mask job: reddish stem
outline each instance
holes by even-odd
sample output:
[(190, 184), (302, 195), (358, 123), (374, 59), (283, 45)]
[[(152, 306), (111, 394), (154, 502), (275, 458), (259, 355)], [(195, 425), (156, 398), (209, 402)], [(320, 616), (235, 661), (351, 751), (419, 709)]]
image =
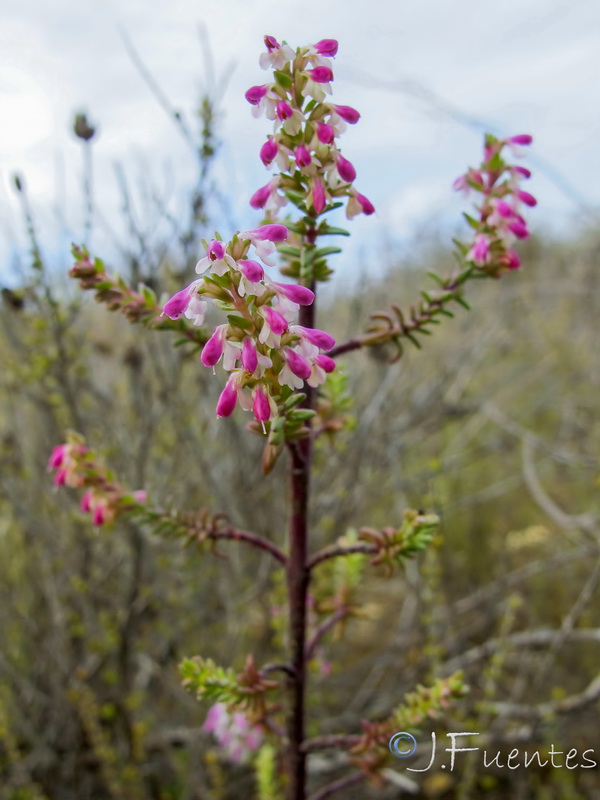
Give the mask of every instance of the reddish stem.
[[(290, 616), (290, 664), (294, 674), (288, 681), (290, 707), (287, 720), (288, 742), (288, 800), (306, 800), (306, 755), (302, 748), (305, 732), (306, 658), (305, 654), (307, 593), (309, 581), (308, 556), (310, 477), (312, 446), (311, 436), (290, 444), (291, 462), (291, 473), (290, 477), (291, 495), (290, 543), (287, 567), (287, 579)], [(312, 305), (301, 307), (299, 322), (304, 327), (314, 327), (315, 317), (315, 300)], [(303, 408), (312, 408), (314, 404), (314, 392), (307, 386), (307, 396)], [(314, 292), (316, 287), (313, 281), (311, 287)]]

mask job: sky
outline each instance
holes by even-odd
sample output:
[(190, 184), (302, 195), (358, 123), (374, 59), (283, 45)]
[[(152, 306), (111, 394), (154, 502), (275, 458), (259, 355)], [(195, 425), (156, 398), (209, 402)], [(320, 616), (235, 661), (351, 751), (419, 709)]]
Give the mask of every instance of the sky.
[[(115, 164), (119, 164), (134, 190), (145, 186), (147, 195), (160, 195), (174, 214), (185, 207), (193, 165), (188, 146), (152, 93), (124, 44), (125, 35), (171, 104), (194, 127), (194, 106), (203, 91), (211, 91), (219, 103), (218, 135), (223, 142), (213, 175), (227, 205), (214, 213), (214, 224), (224, 237), (259, 220), (246, 203), (252, 193), (269, 179), (257, 155), (272, 123), (252, 117), (243, 95), (248, 87), (268, 79), (257, 63), (265, 33), (296, 46), (334, 37), (341, 44), (334, 64), (333, 101), (357, 107), (363, 117), (341, 138), (342, 151), (358, 169), (357, 188), (375, 203), (376, 215), (351, 222), (354, 258), (362, 258), (381, 242), (394, 243), (455, 223), (465, 203), (450, 190), (453, 179), (479, 160), (484, 129), (502, 135), (531, 133), (535, 141), (527, 160), (535, 175), (528, 187), (540, 200), (531, 217), (531, 229), (562, 235), (598, 220), (600, 205), (600, 122), (597, 81), (600, 71), (600, 4), (595, 0), (510, 0), (498, 5), (475, 0), (375, 0), (173, 0), (168, 3), (151, 0), (53, 0), (7, 0), (0, 18), (0, 273), (8, 283), (6, 267), (12, 248), (24, 248), (24, 224), (11, 178), (16, 172), (24, 178), (42, 240), (50, 252), (60, 255), (70, 239), (83, 237), (85, 213), (81, 187), (83, 170), (82, 149), (70, 131), (74, 113), (82, 109), (99, 128), (93, 146), (95, 204), (101, 221), (93, 230), (93, 246), (117, 259), (110, 237), (125, 231)], [(135, 210), (143, 228), (145, 208), (142, 202)]]

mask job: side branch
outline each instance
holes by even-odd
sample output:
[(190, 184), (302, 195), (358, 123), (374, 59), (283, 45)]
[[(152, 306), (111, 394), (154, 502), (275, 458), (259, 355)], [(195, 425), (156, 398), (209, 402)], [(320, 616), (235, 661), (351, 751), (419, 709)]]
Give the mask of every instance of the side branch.
[(420, 334), (430, 335), (429, 326), (439, 324), (439, 316), (455, 316), (445, 306), (453, 301), (468, 309), (469, 307), (463, 297), (463, 284), (473, 277), (486, 277), (481, 273), (476, 273), (472, 266), (467, 266), (463, 271), (444, 280), (432, 273), (440, 288), (431, 292), (421, 291), (422, 299), (417, 306), (411, 306), (406, 316), (397, 305), (391, 305), (392, 312), (376, 312), (372, 314), (368, 332), (363, 336), (352, 339), (333, 348), (327, 355), (334, 357), (365, 347), (382, 345), (392, 341), (397, 346), (398, 352), (394, 360), (400, 358), (402, 354), (401, 339), (409, 339), (415, 346), (421, 347), (415, 335)]
[(371, 555), (377, 554), (380, 550), (376, 546), (364, 543), (348, 546), (342, 546), (334, 545), (323, 549), (319, 551), (309, 560), (307, 566), (310, 571), (316, 566), (326, 560), (337, 557), (360, 553), (360, 554)]
[(305, 740), (301, 749), (307, 753), (316, 752), (324, 749), (344, 747), (353, 747), (362, 740), (362, 736), (358, 734), (351, 734), (345, 735), (334, 735), (315, 737)]
[(268, 552), (278, 561), (285, 566), (287, 563), (287, 557), (274, 543), (253, 533), (231, 527), (224, 528), (209, 534), (208, 538), (215, 540), (222, 539), (226, 539), (242, 541), (256, 548)]
[(344, 607), (338, 609), (330, 616), (321, 623), (316, 629), (307, 644), (305, 649), (307, 663), (312, 657), (317, 647), (321, 640), (337, 623), (341, 621), (350, 614), (350, 609)]
[(143, 522), (155, 523), (157, 532), (169, 535), (186, 537), (191, 542), (195, 541), (201, 544), (208, 541), (229, 540), (241, 541), (255, 548), (269, 553), (282, 565), (287, 566), (288, 560), (284, 552), (274, 543), (257, 534), (236, 528), (225, 521), (224, 515), (220, 514), (211, 516), (206, 509), (196, 512), (180, 512), (172, 515), (164, 511), (156, 511), (144, 509), (140, 515)]
[(368, 778), (367, 774), (363, 772), (358, 772), (329, 784), (310, 796), (309, 800), (323, 800), (337, 792), (362, 782)]

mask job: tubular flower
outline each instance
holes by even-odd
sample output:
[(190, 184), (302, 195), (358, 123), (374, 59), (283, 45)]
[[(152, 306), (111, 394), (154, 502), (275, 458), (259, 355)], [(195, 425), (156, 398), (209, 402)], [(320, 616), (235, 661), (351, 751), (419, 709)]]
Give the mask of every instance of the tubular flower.
[(80, 501), (80, 507), (83, 512), (91, 515), (93, 524), (98, 527), (113, 521), (123, 513), (141, 509), (147, 501), (146, 492), (142, 490), (130, 492), (120, 485), (99, 461), (91, 450), (86, 447), (82, 438), (74, 434), (70, 434), (69, 441), (54, 448), (49, 459), (48, 469), (57, 470), (54, 482), (56, 486), (66, 486), (86, 489)]
[(471, 262), (475, 268), (493, 276), (499, 275), (502, 271), (517, 269), (520, 265), (520, 260), (512, 248), (514, 241), (529, 238), (529, 232), (525, 218), (521, 214), (522, 206), (533, 207), (538, 203), (535, 197), (520, 188), (520, 182), (532, 176), (528, 169), (507, 163), (503, 156), (505, 146), (514, 152), (518, 146), (531, 145), (532, 138), (528, 135), (521, 135), (500, 139), (488, 134), (484, 144), (484, 159), (479, 168), (469, 170), (454, 182), (454, 189), (461, 191), (475, 191), (482, 196), (481, 204), (476, 206), (477, 218), (468, 218), (475, 229), (474, 237), (470, 245), (460, 245), (467, 262)]
[(332, 202), (344, 197), (348, 198), (347, 215), (349, 219), (359, 213), (371, 214), (374, 210), (373, 205), (362, 195), (358, 195), (352, 184), (356, 177), (356, 169), (350, 160), (340, 154), (336, 141), (348, 124), (356, 124), (360, 118), (359, 112), (350, 106), (325, 103), (326, 94), (331, 94), (334, 77), (331, 59), (337, 54), (338, 42), (333, 39), (323, 39), (312, 45), (298, 48), (295, 52), (284, 43), (280, 45), (274, 37), (268, 36), (265, 40), (267, 52), (262, 54), (260, 61), (262, 67), (273, 65), (277, 73), (273, 82), (251, 87), (246, 94), (256, 117), (262, 113), (274, 121), (275, 132), (261, 147), (260, 158), (267, 167), (277, 163), (281, 171), (281, 181), (273, 181), (257, 190), (251, 197), (250, 205), (274, 215), (286, 201), (288, 192), (307, 197), (314, 213), (318, 216), (328, 210)]
[(204, 731), (212, 733), (230, 760), (235, 763), (245, 763), (255, 751), (259, 749), (262, 744), (264, 737), (263, 731), (259, 726), (250, 724), (244, 714), (240, 712), (229, 712), (225, 703), (217, 703), (210, 708), (203, 726)]
[[(205, 245), (207, 254), (200, 264), (205, 274), (166, 302), (164, 312), (177, 318), (185, 313), (191, 296), (206, 305), (212, 300), (220, 309), (230, 312), (227, 321), (217, 326), (203, 346), (200, 357), (201, 364), (214, 371), (219, 362), (230, 375), (217, 402), (217, 416), (228, 417), (239, 403), (244, 410), (252, 411), (256, 420), (263, 425), (279, 413), (277, 404), (287, 399), (281, 393), (289, 388), (301, 388), (306, 380), (314, 386), (323, 381), (326, 370), (316, 360), (321, 350), (333, 346), (333, 338), (322, 331), (293, 325), (300, 306), (310, 306), (314, 300), (314, 291), (299, 284), (274, 282), (267, 277), (264, 264), (274, 265), (273, 255), (276, 244), (286, 242), (289, 236), (289, 228), (279, 223), (268, 223), (254, 229), (237, 233), (230, 242), (224, 242), (217, 236)], [(60, 464), (66, 459), (60, 448), (52, 457), (53, 463)], [(98, 515), (107, 515), (103, 506), (99, 505)], [(67, 480), (65, 473), (56, 480)]]

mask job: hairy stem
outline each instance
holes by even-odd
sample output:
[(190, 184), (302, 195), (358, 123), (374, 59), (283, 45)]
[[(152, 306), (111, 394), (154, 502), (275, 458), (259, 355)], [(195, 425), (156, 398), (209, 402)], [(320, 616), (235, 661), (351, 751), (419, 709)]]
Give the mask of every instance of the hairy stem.
[[(291, 458), (290, 473), (291, 499), (290, 540), (287, 580), (290, 615), (290, 662), (294, 675), (288, 680), (289, 706), (287, 723), (288, 741), (288, 767), (289, 773), (288, 800), (306, 800), (306, 755), (302, 748), (305, 732), (306, 657), (305, 652), (306, 628), (306, 605), (309, 580), (308, 559), (310, 478), (312, 442), (310, 437), (290, 444)], [(315, 300), (312, 305), (301, 307), (299, 323), (306, 327), (314, 327), (315, 317)], [(310, 409), (314, 404), (314, 392), (309, 388), (303, 406)], [(313, 281), (311, 287), (314, 292), (316, 288)]]

